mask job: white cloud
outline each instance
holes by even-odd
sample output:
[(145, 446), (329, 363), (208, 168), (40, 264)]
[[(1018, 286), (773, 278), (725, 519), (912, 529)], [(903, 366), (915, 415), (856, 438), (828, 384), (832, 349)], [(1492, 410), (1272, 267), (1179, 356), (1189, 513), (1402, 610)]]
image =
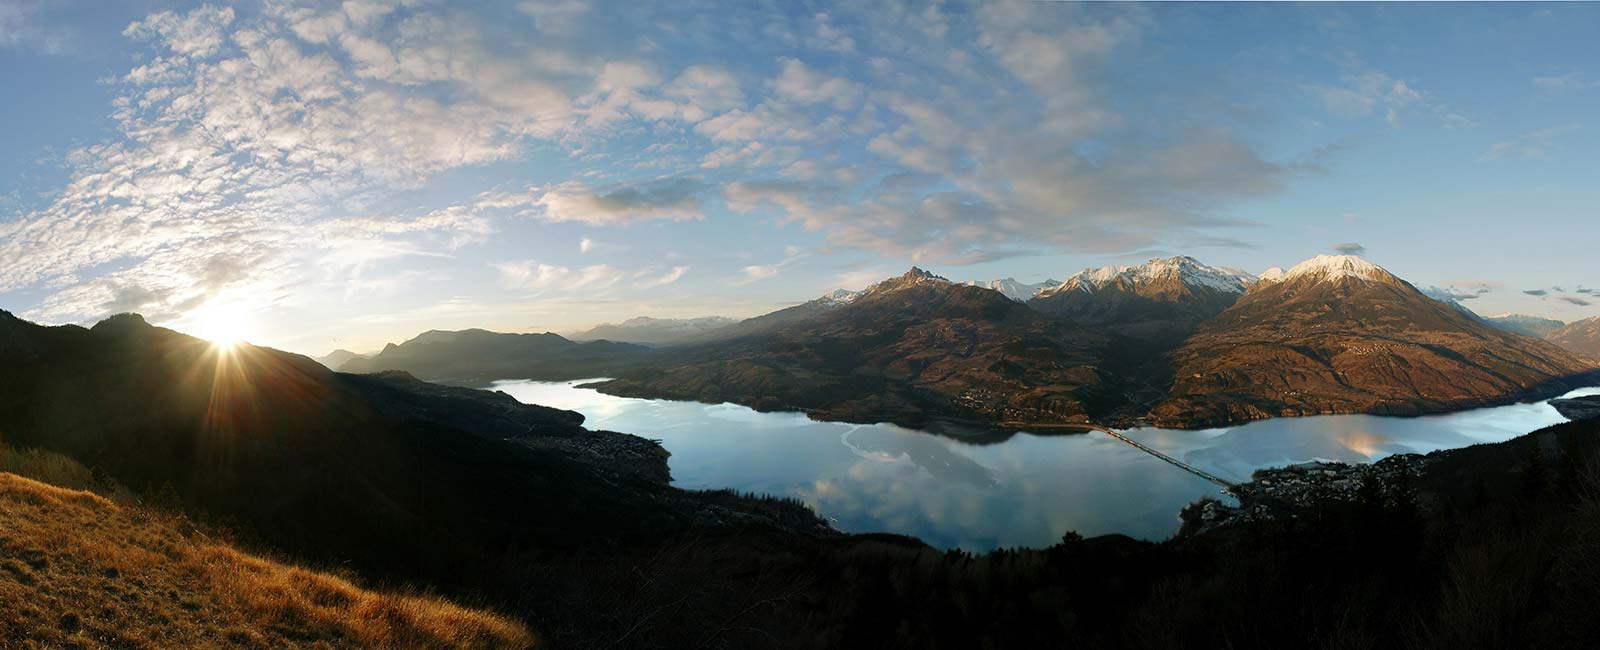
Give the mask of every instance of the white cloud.
[(63, 54), (73, 49), (77, 40), (76, 35), (66, 28), (43, 24), (38, 15), (40, 9), (45, 6), (41, 0), (7, 0), (0, 3), (0, 48), (10, 48), (25, 49), (50, 54)]
[(1401, 127), (1407, 115), (1416, 115), (1433, 119), (1448, 127), (1459, 128), (1473, 126), (1472, 121), (1449, 108), (1445, 103), (1413, 86), (1405, 80), (1396, 79), (1381, 71), (1366, 70), (1343, 75), (1341, 85), (1311, 84), (1306, 86), (1321, 102), (1326, 110), (1341, 117), (1352, 118), (1381, 114), (1387, 123), (1396, 128)]
[(623, 186), (597, 191), (579, 182), (568, 182), (544, 189), (541, 195), (531, 201), (532, 205), (541, 209), (539, 216), (544, 219), (557, 222), (580, 222), (595, 225), (611, 225), (655, 219), (678, 220), (702, 219), (699, 183), (682, 179), (673, 179), (664, 181)]
[(746, 282), (750, 282), (769, 279), (778, 275), (781, 267), (778, 265), (752, 265), (741, 268), (741, 272)]
[(586, 290), (602, 290), (612, 287), (625, 276), (624, 272), (612, 266), (602, 264), (576, 268), (538, 263), (530, 260), (500, 263), (495, 266), (499, 270), (502, 283), (507, 287), (521, 289), (571, 291)]
[[(1222, 215), (1230, 202), (1275, 191), (1293, 169), (1263, 158), (1239, 135), (1200, 116), (1174, 122), (1125, 113), (1110, 99), (1114, 56), (1137, 43), (1150, 17), (1139, 7), (1110, 6), (1092, 11), (1030, 4), (907, 7), (894, 3), (849, 5), (796, 17), (751, 2), (686, 22), (670, 4), (601, 11), (580, 0), (520, 3), (491, 25), (465, 5), (352, 1), (340, 5), (270, 2), (263, 8), (158, 12), (126, 29), (152, 50), (114, 84), (116, 134), (70, 155), (71, 177), (44, 207), (0, 222), (0, 291), (33, 288), (46, 296), (32, 314), (77, 319), (132, 304), (175, 312), (226, 291), (288, 297), (311, 281), (367, 286), (396, 259), (476, 259), (460, 250), (487, 241), (505, 220), (517, 217), (598, 227), (703, 219), (719, 206), (821, 234), (833, 245), (928, 262), (962, 263), (1040, 251), (1133, 249), (1230, 225)], [(499, 270), (513, 287), (613, 286), (622, 272), (604, 265), (573, 267), (517, 261)], [(1430, 99), (1404, 82), (1351, 79), (1344, 85), (1362, 111), (1422, 112)], [(747, 282), (774, 276), (802, 253), (738, 272)], [(418, 194), (444, 205), (380, 211), (371, 208)], [(675, 282), (684, 275), (658, 259), (656, 270), (631, 282)], [(218, 274), (215, 259), (236, 260), (234, 271)], [(761, 25), (760, 43), (737, 28)], [(593, 253), (595, 241), (583, 238), (578, 253)], [(524, 180), (506, 185), (511, 165)]]
[(642, 279), (634, 285), (639, 288), (653, 288), (663, 286), (677, 282), (680, 279), (690, 270), (690, 266), (676, 266), (658, 276)]
[(1533, 159), (1542, 159), (1547, 157), (1551, 147), (1560, 137), (1577, 129), (1573, 124), (1564, 126), (1550, 127), (1519, 134), (1511, 138), (1493, 144), (1478, 158), (1479, 163), (1510, 158)]
[(865, 89), (859, 84), (846, 79), (821, 73), (794, 58), (780, 59), (780, 74), (770, 83), (779, 98), (802, 104), (829, 103), (834, 109), (845, 110), (857, 104), (865, 94)]

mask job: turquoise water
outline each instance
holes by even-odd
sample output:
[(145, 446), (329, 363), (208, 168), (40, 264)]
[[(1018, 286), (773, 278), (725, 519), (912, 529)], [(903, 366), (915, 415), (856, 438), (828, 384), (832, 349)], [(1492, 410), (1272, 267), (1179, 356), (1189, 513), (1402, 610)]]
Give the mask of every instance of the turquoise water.
[[(1147, 539), (1162, 539), (1177, 531), (1179, 509), (1202, 496), (1219, 494), (1217, 486), (1101, 433), (960, 438), (930, 434), (889, 424), (859, 425), (813, 421), (798, 413), (760, 413), (742, 406), (613, 397), (575, 386), (594, 380), (567, 382), (501, 381), (493, 386), (522, 401), (578, 411), (588, 418), (586, 425), (661, 440), (668, 451), (675, 485), (688, 489), (727, 488), (800, 498), (846, 532), (894, 532), (916, 536), (936, 546), (983, 550), (1004, 546), (1048, 546), (1070, 530), (1088, 536), (1116, 533)], [(1341, 415), (1265, 420), (1228, 428), (1194, 431), (1141, 428), (1126, 432), (1135, 440), (1229, 480), (1244, 481), (1256, 469), (1312, 460), (1370, 462), (1396, 453), (1416, 453), (1500, 441), (1565, 420), (1545, 403), (1529, 403), (1416, 418)], [(1571, 392), (1570, 396), (1600, 393), (1600, 387)]]

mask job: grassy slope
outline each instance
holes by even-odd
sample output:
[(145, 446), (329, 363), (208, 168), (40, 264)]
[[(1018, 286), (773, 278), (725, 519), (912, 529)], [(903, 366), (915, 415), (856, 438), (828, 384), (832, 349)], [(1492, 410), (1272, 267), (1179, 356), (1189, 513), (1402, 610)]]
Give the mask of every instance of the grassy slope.
[(0, 477), (0, 648), (195, 648), (532, 648), (533, 636), (517, 622), (431, 597), (382, 593), (363, 589), (341, 578), (258, 558), (209, 539), (181, 517), (139, 507), (120, 505), (91, 492), (63, 489), (4, 472)]

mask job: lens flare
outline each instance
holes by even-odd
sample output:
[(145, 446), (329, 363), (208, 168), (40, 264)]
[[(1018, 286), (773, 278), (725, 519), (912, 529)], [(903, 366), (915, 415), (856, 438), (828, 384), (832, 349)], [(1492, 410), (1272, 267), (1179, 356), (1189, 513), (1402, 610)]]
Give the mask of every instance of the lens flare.
[(192, 334), (209, 341), (219, 349), (229, 350), (244, 342), (251, 334), (253, 326), (250, 312), (236, 305), (218, 304), (208, 304), (191, 313), (189, 319), (193, 324)]

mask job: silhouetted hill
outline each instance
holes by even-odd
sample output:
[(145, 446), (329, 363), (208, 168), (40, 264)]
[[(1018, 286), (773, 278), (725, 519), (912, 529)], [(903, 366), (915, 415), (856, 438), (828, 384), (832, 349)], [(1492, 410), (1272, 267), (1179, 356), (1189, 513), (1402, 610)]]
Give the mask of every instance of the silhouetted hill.
[(512, 334), (470, 329), (459, 331), (429, 331), (399, 345), (389, 344), (378, 355), (349, 360), (339, 368), (342, 372), (359, 373), (400, 370), (428, 380), (469, 381), (508, 379), (563, 380), (615, 375), (650, 358), (653, 350), (644, 346), (608, 341), (575, 342), (553, 333), (533, 334)]
[(354, 359), (365, 358), (366, 356), (342, 349), (339, 349), (315, 360), (332, 370), (338, 371), (346, 363)]
[(508, 548), (581, 549), (656, 542), (691, 529), (732, 521), (804, 532), (826, 532), (809, 512), (787, 506), (677, 490), (667, 485), (666, 453), (658, 444), (632, 435), (584, 430), (579, 414), (519, 404), (506, 395), (426, 384), (401, 373), (361, 376), (334, 373), (306, 357), (245, 345), (229, 351), (123, 314), (90, 328), (43, 327), (6, 317), (0, 323), (7, 349), (0, 359), (0, 430), (12, 444), (46, 448), (68, 455), (146, 494), (170, 488), (190, 510), (235, 523), (281, 548), (309, 558), (353, 564), (386, 576), (425, 578), (435, 585), (474, 580), (488, 558), (500, 558)]

